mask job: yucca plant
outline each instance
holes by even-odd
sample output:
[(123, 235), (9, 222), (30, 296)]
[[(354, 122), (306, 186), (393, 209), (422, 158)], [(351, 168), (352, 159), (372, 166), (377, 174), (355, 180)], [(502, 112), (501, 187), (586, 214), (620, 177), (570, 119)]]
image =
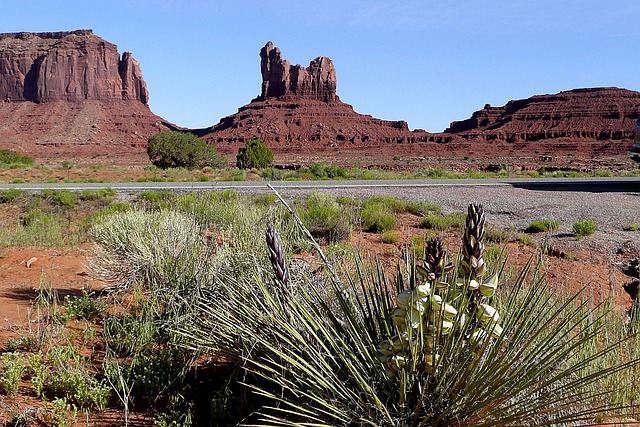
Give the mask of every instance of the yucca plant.
[(277, 248), (272, 229), (267, 233), (277, 280), (267, 281), (262, 271), (252, 276), (216, 276), (216, 292), (200, 300), (198, 317), (184, 324), (181, 331), (195, 345), (239, 365), (246, 371), (245, 383), (264, 403), (243, 425), (298, 426), (466, 426), (570, 425), (589, 424), (598, 414), (625, 406), (607, 402), (607, 391), (595, 386), (600, 379), (638, 363), (637, 358), (602, 367), (598, 364), (619, 348), (618, 343), (610, 346), (593, 346), (606, 326), (601, 317), (575, 299), (565, 301), (555, 298), (541, 278), (528, 281), (526, 270), (505, 290), (498, 289), (500, 269), (484, 262), (484, 215), (481, 206), (474, 204), (469, 208), (460, 256), (455, 265), (449, 261), (441, 241), (428, 242), (424, 260), (405, 255), (393, 280), (387, 277), (379, 263), (368, 272), (361, 261), (345, 281), (332, 274), (314, 276), (307, 270), (290, 269), (284, 288), (283, 252)]

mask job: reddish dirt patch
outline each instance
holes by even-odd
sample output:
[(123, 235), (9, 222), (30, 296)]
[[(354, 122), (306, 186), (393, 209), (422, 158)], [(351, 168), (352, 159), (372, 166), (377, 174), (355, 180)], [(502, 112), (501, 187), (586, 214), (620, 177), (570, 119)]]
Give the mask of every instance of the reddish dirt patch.
[(57, 291), (58, 297), (62, 300), (68, 295), (80, 295), (83, 288), (101, 289), (103, 285), (89, 276), (86, 268), (89, 249), (85, 247), (57, 248), (5, 248), (0, 255), (0, 311), (2, 315), (0, 327), (0, 343), (4, 342), (4, 335), (27, 325), (32, 315), (32, 304), (38, 289), (52, 289)]

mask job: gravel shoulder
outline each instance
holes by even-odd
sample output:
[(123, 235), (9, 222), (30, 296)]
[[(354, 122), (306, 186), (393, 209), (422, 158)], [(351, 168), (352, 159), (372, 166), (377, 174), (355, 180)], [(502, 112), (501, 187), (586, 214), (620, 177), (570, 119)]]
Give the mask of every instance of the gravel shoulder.
[[(598, 188), (591, 191), (536, 189), (506, 185), (502, 186), (483, 186), (444, 186), (413, 188), (339, 188), (313, 191), (327, 192), (337, 196), (364, 197), (379, 195), (434, 202), (441, 206), (445, 213), (464, 212), (470, 202), (478, 202), (484, 204), (488, 225), (522, 231), (527, 228), (532, 221), (548, 218), (560, 221), (560, 228), (552, 237), (554, 241), (580, 249), (596, 249), (613, 256), (621, 251), (633, 253), (640, 251), (640, 231), (625, 231), (624, 227), (640, 223), (640, 185), (637, 190), (605, 192)], [(593, 220), (599, 229), (591, 236), (578, 240), (573, 234), (573, 224), (580, 220)], [(311, 191), (302, 189), (282, 189), (282, 197), (289, 198), (299, 197)]]

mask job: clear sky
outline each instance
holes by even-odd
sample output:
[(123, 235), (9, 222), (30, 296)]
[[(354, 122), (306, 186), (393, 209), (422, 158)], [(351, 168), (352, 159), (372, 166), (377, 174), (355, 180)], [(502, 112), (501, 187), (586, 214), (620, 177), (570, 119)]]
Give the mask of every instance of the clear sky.
[(130, 51), (139, 62), (150, 93), (151, 111), (174, 123), (188, 127), (209, 127), (259, 95), (261, 84), (259, 50), (270, 39), (291, 63), (307, 66), (316, 56), (329, 56), (336, 65), (339, 97), (358, 112), (385, 119), (408, 121), (410, 127), (439, 133), (452, 121), (465, 119), (485, 104), (504, 105), (506, 101), (577, 88), (609, 86), (640, 90), (640, 61), (636, 46), (640, 39), (640, 0), (255, 0), (42, 0), (0, 1), (0, 32), (93, 29), (95, 34), (117, 45), (119, 52)]

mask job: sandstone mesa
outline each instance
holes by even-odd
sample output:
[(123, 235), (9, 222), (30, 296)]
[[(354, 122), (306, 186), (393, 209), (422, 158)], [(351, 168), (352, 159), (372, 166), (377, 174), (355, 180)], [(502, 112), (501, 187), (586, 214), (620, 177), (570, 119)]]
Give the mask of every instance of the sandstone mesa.
[[(443, 132), (433, 133), (418, 129), (412, 131), (404, 120), (384, 120), (355, 112), (352, 106), (341, 101), (337, 93), (337, 75), (332, 59), (318, 56), (308, 66), (292, 65), (271, 41), (260, 50), (260, 69), (262, 83), (257, 97), (211, 127), (191, 130), (230, 156), (248, 139), (261, 138), (278, 154), (291, 156), (323, 153), (341, 158), (357, 152), (367, 157), (412, 156), (436, 156), (554, 154), (583, 152), (587, 155), (622, 154), (630, 144), (635, 122), (640, 115), (640, 92), (616, 88), (586, 88), (512, 101), (501, 107), (486, 106), (465, 120), (454, 122)], [(139, 65), (130, 52), (119, 54), (116, 46), (97, 36), (90, 29), (62, 32), (0, 34), (0, 147), (15, 149), (37, 157), (42, 155), (79, 156), (101, 153), (143, 153), (149, 136), (160, 130), (181, 129), (151, 112), (148, 105), (149, 93)]]

